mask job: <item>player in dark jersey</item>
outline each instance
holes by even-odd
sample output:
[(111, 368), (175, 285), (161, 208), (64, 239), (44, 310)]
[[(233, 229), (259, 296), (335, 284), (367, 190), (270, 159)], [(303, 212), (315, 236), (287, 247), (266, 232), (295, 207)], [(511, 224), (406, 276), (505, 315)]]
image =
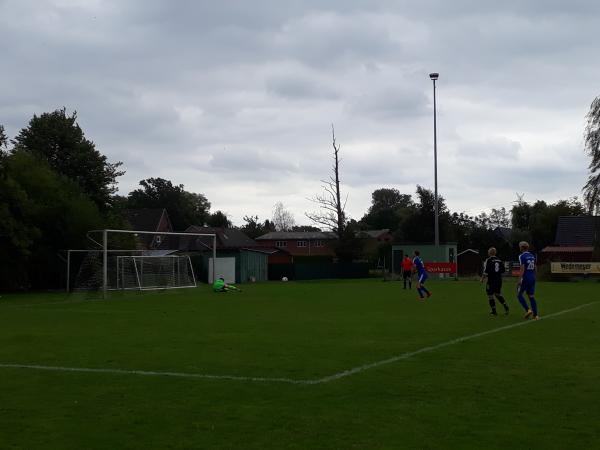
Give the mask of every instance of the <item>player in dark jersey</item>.
[[(540, 319), (538, 312), (537, 303), (534, 296), (535, 295), (536, 273), (536, 259), (534, 255), (529, 252), (529, 245), (526, 241), (519, 242), (519, 247), (522, 253), (519, 255), (520, 271), (520, 278), (518, 286), (518, 299), (520, 303), (526, 311), (525, 319), (528, 319), (532, 317), (536, 320)], [(529, 307), (522, 293), (527, 293), (531, 306)]]
[(486, 292), (491, 310), (490, 315), (497, 316), (495, 300), (496, 298), (504, 308), (505, 314), (506, 316), (509, 312), (509, 307), (501, 293), (502, 285), (502, 273), (505, 273), (504, 263), (496, 256), (497, 252), (495, 248), (491, 247), (488, 251), (488, 258), (484, 261), (483, 270), (481, 281), (482, 283), (487, 277)]

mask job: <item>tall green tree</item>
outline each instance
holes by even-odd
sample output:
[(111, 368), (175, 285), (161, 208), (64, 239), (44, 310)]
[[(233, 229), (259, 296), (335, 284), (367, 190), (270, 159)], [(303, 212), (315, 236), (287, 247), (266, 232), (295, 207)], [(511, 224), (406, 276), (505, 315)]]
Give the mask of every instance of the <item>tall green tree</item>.
[(321, 232), (321, 229), (317, 227), (310, 225), (297, 225), (293, 226), (291, 231), (296, 232)]
[(510, 215), (504, 206), (498, 209), (493, 208), (489, 216), (489, 222), (492, 227), (510, 227)]
[(365, 240), (358, 237), (358, 233), (360, 229), (358, 222), (352, 219), (347, 221), (342, 235), (334, 244), (334, 250), (339, 260), (343, 262), (352, 262), (352, 261), (363, 257)]
[[(418, 201), (413, 212), (404, 220), (400, 229), (396, 234), (396, 239), (399, 240), (426, 243), (434, 242), (434, 237), (435, 197), (432, 191), (417, 184), (416, 192)], [(443, 196), (438, 196), (438, 207), (440, 234), (440, 242), (448, 241), (449, 235), (449, 223), (450, 215)]]
[(511, 210), (511, 225), (513, 229), (522, 230), (526, 230), (529, 228), (530, 218), (532, 213), (531, 209), (531, 205), (522, 199), (520, 196), (517, 201)]
[[(554, 243), (559, 217), (564, 216), (575, 216), (585, 214), (586, 209), (582, 203), (575, 197), (565, 200), (560, 200), (552, 204), (547, 204), (545, 201), (539, 200), (532, 204), (530, 204), (521, 199), (512, 207), (512, 224), (515, 234), (530, 241), (536, 251), (540, 251), (545, 247)], [(518, 239), (514, 239), (513, 245), (516, 246)]]
[(97, 206), (87, 195), (76, 182), (54, 171), (46, 161), (26, 150), (16, 150), (6, 157), (2, 165), (2, 172), (0, 176), (0, 260), (4, 264), (0, 274), (0, 286), (11, 289), (60, 287), (64, 268), (59, 265), (57, 255), (61, 250), (85, 247), (86, 231), (107, 225), (106, 219)]
[(109, 163), (106, 156), (102, 155), (96, 148), (94, 143), (86, 138), (83, 131), (77, 122), (77, 112), (68, 115), (65, 108), (48, 113), (44, 113), (39, 116), (35, 115), (30, 121), (27, 127), (22, 129), (13, 141), (16, 150), (26, 150), (46, 161), (51, 168), (60, 174), (74, 180), (99, 208), (106, 210), (110, 205), (111, 196), (116, 190), (117, 178), (125, 173), (119, 170), (122, 162)]
[(399, 229), (403, 220), (415, 211), (415, 206), (411, 196), (407, 194), (401, 194), (396, 188), (382, 188), (375, 190), (372, 194), (372, 202), (368, 211), (363, 217), (361, 221), (366, 228), (375, 229), (388, 229), (395, 231)]
[(27, 267), (27, 260), (31, 253), (32, 244), (40, 235), (40, 230), (30, 223), (29, 215), (32, 208), (32, 201), (23, 188), (14, 178), (10, 170), (10, 157), (0, 153), (0, 287), (7, 289), (23, 288), (28, 286)]
[(208, 215), (206, 222), (208, 226), (218, 228), (232, 228), (232, 223), (229, 219), (226, 213), (218, 210), (213, 213)]
[(2, 153), (5, 149), (8, 143), (8, 139), (5, 133), (5, 130), (3, 125), (0, 125), (0, 153)]
[(175, 185), (170, 181), (162, 178), (150, 178), (140, 181), (141, 188), (135, 190), (129, 193), (126, 204), (128, 208), (134, 209), (145, 208), (165, 208), (168, 213), (175, 230), (182, 231), (191, 225), (203, 225), (208, 222), (209, 217), (210, 203), (203, 194), (194, 193), (186, 191), (183, 184)]
[(585, 151), (591, 159), (589, 166), (589, 176), (587, 182), (584, 187), (584, 200), (589, 213), (592, 214), (600, 214), (600, 96), (595, 98), (586, 117), (587, 121), (584, 135)]
[(273, 223), (267, 219), (264, 222), (260, 222), (258, 216), (244, 216), (243, 220), (245, 223), (239, 228), (249, 237), (254, 239), (267, 233), (275, 231), (275, 227)]

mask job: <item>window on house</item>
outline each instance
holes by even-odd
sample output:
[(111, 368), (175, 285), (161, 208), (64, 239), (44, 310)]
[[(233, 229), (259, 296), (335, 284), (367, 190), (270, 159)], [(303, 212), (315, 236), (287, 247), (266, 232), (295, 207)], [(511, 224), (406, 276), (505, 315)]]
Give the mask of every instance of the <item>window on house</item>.
[(297, 247), (307, 247), (308, 244), (307, 241), (297, 241)]
[(276, 247), (287, 247), (287, 241), (276, 241), (275, 244)]
[(314, 246), (317, 247), (322, 247), (324, 246), (324, 242), (320, 240), (318, 240), (314, 242)]

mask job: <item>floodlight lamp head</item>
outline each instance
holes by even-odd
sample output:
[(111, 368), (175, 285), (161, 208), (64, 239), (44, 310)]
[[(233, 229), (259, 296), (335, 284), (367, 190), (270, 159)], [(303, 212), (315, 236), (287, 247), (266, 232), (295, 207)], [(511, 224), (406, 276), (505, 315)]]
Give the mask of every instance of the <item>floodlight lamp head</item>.
[(439, 73), (430, 73), (429, 76), (431, 80), (436, 81), (439, 77)]

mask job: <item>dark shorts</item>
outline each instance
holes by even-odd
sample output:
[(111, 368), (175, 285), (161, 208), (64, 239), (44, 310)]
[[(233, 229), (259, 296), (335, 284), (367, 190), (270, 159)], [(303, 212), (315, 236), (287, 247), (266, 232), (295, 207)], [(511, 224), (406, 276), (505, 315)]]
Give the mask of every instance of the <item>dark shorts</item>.
[(535, 280), (523, 280), (519, 288), (519, 294), (521, 294), (525, 291), (529, 296), (533, 296), (535, 293), (535, 284), (536, 284)]
[(493, 280), (488, 282), (486, 286), (486, 291), (487, 295), (492, 295), (496, 294), (500, 295), (501, 294), (502, 284), (502, 280), (498, 280), (498, 281)]
[(404, 279), (408, 279), (411, 278), (412, 272), (409, 270), (404, 270), (403, 273), (403, 277)]
[(424, 272), (420, 274), (418, 280), (420, 284), (424, 284), (426, 281), (428, 277), (427, 273), (425, 272)]

